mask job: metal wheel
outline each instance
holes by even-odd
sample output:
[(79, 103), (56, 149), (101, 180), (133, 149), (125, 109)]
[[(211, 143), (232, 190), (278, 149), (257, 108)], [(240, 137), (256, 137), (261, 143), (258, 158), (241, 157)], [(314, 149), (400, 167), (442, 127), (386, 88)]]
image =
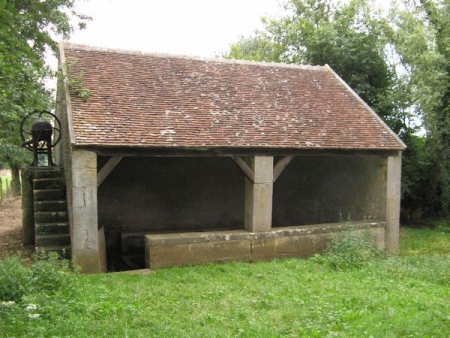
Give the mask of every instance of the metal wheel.
[[(24, 145), (29, 151), (34, 151), (33, 144), (27, 142), (32, 139), (32, 124), (38, 120), (45, 120), (50, 122), (52, 126), (52, 136), (51, 149), (60, 141), (61, 135), (61, 123), (55, 114), (45, 110), (36, 110), (29, 114), (24, 117), (21, 122), (20, 129), (21, 137), (24, 143), (28, 143)], [(38, 143), (37, 148), (38, 152), (44, 152), (48, 150), (48, 144), (42, 141)]]

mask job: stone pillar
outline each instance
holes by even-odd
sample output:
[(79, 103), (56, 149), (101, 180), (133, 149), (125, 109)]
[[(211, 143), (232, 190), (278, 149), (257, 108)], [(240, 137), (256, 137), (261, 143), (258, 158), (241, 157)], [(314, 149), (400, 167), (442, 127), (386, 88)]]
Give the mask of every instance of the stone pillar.
[(71, 239), (72, 257), (81, 268), (82, 272), (87, 273), (93, 273), (100, 272), (98, 221), (97, 194), (97, 157), (95, 153), (82, 150), (72, 149), (70, 172), (71, 178), (71, 186), (68, 187), (69, 201), (69, 211), (71, 227)]
[(273, 187), (273, 157), (265, 156), (257, 156), (253, 157), (249, 157), (245, 160), (254, 173), (254, 182), (251, 182), (247, 177), (245, 180), (245, 210), (244, 225), (245, 229), (251, 232), (257, 232), (270, 231), (272, 224), (272, 209)]
[(401, 188), (401, 154), (397, 156), (390, 156), (387, 160), (387, 185), (386, 208), (386, 225), (385, 244), (387, 253), (392, 254), (399, 254), (399, 228), (400, 210)]
[(33, 181), (32, 183), (33, 176), (29, 167), (22, 170), (21, 178), (22, 184), (22, 245), (35, 245), (35, 230), (34, 217), (33, 194)]

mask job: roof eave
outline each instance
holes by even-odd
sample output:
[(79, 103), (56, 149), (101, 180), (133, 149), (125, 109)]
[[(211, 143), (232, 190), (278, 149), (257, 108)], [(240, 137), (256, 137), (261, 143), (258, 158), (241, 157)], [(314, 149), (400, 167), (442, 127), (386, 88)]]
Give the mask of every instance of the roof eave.
[(76, 145), (76, 138), (73, 124), (72, 113), (72, 108), (71, 99), (69, 91), (68, 77), (67, 70), (64, 48), (67, 44), (64, 42), (59, 42), (59, 57), (58, 68), (61, 74), (60, 80), (62, 84), (63, 96), (64, 94), (66, 109), (66, 115), (68, 126), (69, 143), (72, 145)]
[(399, 150), (401, 151), (407, 148), (407, 147), (403, 141), (399, 138), (397, 134), (392, 131), (392, 130), (364, 100), (362, 100), (360, 96), (326, 63), (324, 67), (348, 90), (346, 91), (350, 92), (367, 110), (367, 111), (371, 113), (379, 122), (386, 130), (388, 132), (394, 137), (399, 144)]
[(162, 147), (144, 146), (136, 147), (124, 145), (106, 146), (102, 146), (94, 144), (86, 144), (82, 145), (73, 145), (74, 148), (86, 150), (94, 152), (102, 156), (142, 156), (165, 157), (219, 157), (242, 156), (346, 156), (350, 155), (355, 156), (400, 156), (402, 149), (392, 148), (381, 149), (379, 148), (286, 148), (266, 147), (172, 147)]

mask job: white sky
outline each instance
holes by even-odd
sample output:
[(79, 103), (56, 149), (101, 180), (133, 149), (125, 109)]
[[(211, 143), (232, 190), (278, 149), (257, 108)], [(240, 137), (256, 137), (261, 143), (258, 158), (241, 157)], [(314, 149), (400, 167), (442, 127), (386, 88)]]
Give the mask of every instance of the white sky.
[[(93, 21), (89, 22), (85, 30), (75, 32), (69, 41), (94, 46), (151, 52), (209, 57), (219, 56), (229, 50), (230, 45), (238, 41), (240, 36), (249, 36), (255, 29), (263, 27), (260, 20), (262, 16), (277, 17), (281, 16), (283, 12), (280, 2), (285, 4), (286, 0), (77, 0), (75, 10), (80, 13), (88, 15), (93, 17)], [(381, 6), (385, 7), (391, 0), (376, 0)]]
[(77, 12), (92, 16), (94, 21), (89, 22), (85, 30), (75, 32), (69, 41), (93, 46), (162, 53), (208, 57), (214, 57), (228, 51), (231, 44), (237, 41), (240, 36), (249, 36), (256, 28), (262, 28), (260, 17), (265, 15), (272, 16), (283, 13), (278, 0), (93, 0), (85, 1), (79, 0), (75, 8)]
[[(74, 8), (76, 12), (90, 16), (94, 19), (87, 23), (87, 28), (83, 30), (78, 30), (73, 33), (69, 42), (99, 47), (190, 56), (213, 57), (220, 56), (229, 50), (231, 44), (237, 42), (240, 36), (249, 36), (257, 29), (262, 29), (261, 16), (278, 17), (283, 15), (284, 11), (280, 3), (284, 4), (287, 0), (77, 0)], [(49, 54), (46, 60), (52, 68), (56, 70), (57, 64), (56, 58)], [(49, 88), (53, 88), (57, 85), (51, 80), (46, 82)], [(375, 0), (379, 3), (386, 4), (391, 0)]]

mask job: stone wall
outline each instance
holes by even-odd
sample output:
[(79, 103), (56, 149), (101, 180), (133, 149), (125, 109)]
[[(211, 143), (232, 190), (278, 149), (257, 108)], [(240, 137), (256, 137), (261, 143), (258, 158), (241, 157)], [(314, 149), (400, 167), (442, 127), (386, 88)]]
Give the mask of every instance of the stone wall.
[[(244, 177), (240, 170), (230, 158), (180, 158), (124, 157), (99, 187), (98, 192), (99, 214), (99, 225), (105, 227), (107, 239), (107, 246), (119, 249), (119, 232), (137, 232), (192, 231), (198, 229), (238, 229), (243, 227), (244, 219)], [(99, 157), (99, 169), (103, 166), (107, 159)]]
[(286, 226), (335, 222), (339, 221), (341, 214), (345, 219), (349, 216), (354, 220), (375, 219), (384, 220), (386, 212), (386, 158), (378, 156), (304, 156), (294, 158), (274, 184), (273, 211), (273, 226)]
[[(345, 224), (322, 224), (320, 225), (282, 228), (278, 228), (271, 231), (254, 233), (243, 230), (208, 232), (158, 234), (145, 236), (145, 256), (147, 268), (156, 269), (164, 267), (199, 264), (217, 262), (240, 261), (253, 261), (300, 257), (307, 257), (324, 250), (332, 233), (340, 230)], [(384, 247), (385, 231), (385, 222), (372, 223), (356, 222), (354, 224), (357, 231), (370, 231), (377, 246)]]

